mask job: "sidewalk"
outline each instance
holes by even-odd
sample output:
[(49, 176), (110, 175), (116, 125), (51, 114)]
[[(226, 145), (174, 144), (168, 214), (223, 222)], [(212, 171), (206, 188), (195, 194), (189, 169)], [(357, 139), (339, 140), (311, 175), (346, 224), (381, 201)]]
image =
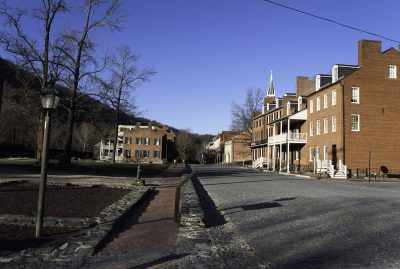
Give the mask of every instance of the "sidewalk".
[(88, 262), (82, 268), (175, 268), (173, 260), (180, 258), (175, 253), (179, 225), (174, 219), (175, 198), (176, 188), (180, 184), (182, 167), (180, 165), (167, 170), (165, 174), (165, 178), (159, 181), (146, 201), (141, 205), (129, 216), (124, 220), (120, 227), (116, 227), (114, 232), (103, 245), (105, 246)]

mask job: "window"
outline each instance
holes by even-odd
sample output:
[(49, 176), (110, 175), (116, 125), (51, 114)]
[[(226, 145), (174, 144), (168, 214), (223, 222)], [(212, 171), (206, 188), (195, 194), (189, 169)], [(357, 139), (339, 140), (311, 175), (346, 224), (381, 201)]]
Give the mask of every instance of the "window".
[(141, 158), (141, 151), (139, 150), (135, 150), (135, 157), (137, 158)]
[(316, 111), (319, 111), (320, 109), (320, 96), (317, 97), (316, 106)]
[(316, 133), (318, 135), (320, 135), (320, 120), (317, 120)]
[(141, 142), (141, 138), (137, 137), (136, 139), (136, 143), (137, 145), (141, 145), (142, 143)]
[(160, 156), (160, 151), (154, 151), (154, 156), (153, 154), (154, 158), (159, 158)]
[(336, 116), (332, 116), (332, 132), (336, 132)]
[(308, 160), (313, 161), (314, 159), (314, 148), (310, 147), (310, 157), (309, 155), (310, 159)]
[(310, 114), (313, 113), (313, 101), (311, 98), (310, 103)]
[(324, 160), (328, 160), (328, 146), (324, 146)]
[(289, 100), (287, 103), (287, 115), (290, 115), (290, 111), (291, 105)]
[(332, 106), (335, 106), (336, 104), (336, 89), (332, 91)]
[(313, 136), (314, 131), (313, 128), (314, 130), (314, 125), (312, 121), (310, 124), (310, 136)]
[(325, 110), (328, 106), (328, 93), (324, 93), (324, 103), (323, 106)]
[(141, 143), (144, 145), (149, 145), (150, 141), (150, 139), (148, 138), (141, 138)]
[(352, 87), (351, 94), (351, 103), (357, 103), (357, 105), (360, 101), (359, 94), (359, 88), (357, 87)]
[(389, 70), (388, 68), (389, 72), (389, 78), (392, 78), (396, 79), (397, 77), (397, 70), (396, 65), (389, 65)]
[(131, 150), (125, 150), (125, 157), (127, 158), (131, 158)]
[(351, 131), (360, 131), (360, 116), (357, 114), (351, 114)]
[(147, 150), (143, 150), (142, 153), (143, 158), (148, 158), (149, 156), (149, 151)]
[(159, 146), (160, 144), (160, 138), (155, 138), (154, 141), (154, 145)]
[(328, 118), (324, 118), (324, 132), (325, 134), (328, 133)]
[(316, 150), (316, 160), (321, 160), (321, 157), (320, 159), (321, 155), (320, 147), (317, 147)]
[(124, 137), (124, 144), (131, 144), (131, 137)]

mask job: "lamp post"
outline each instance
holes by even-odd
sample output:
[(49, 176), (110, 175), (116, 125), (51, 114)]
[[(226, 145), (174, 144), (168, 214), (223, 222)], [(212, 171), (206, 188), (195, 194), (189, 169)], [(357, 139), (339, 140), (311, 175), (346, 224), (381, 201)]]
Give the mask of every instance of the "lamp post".
[(45, 113), (44, 130), (43, 146), (42, 151), (43, 151), (41, 163), (41, 180), (39, 189), (38, 206), (37, 214), (36, 231), (35, 235), (37, 238), (41, 237), (43, 225), (44, 207), (45, 193), (46, 189), (47, 173), (48, 154), (49, 148), (50, 124), (50, 112), (56, 108), (61, 97), (55, 92), (54, 82), (47, 82), (45, 90), (41, 92), (41, 102)]

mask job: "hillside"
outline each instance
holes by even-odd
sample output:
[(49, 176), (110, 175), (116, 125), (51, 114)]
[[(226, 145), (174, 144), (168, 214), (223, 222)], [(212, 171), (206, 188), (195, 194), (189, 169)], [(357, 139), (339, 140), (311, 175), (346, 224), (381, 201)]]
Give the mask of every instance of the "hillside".
[[(36, 146), (37, 128), (42, 111), (40, 101), (40, 97), (38, 93), (40, 88), (39, 84), (31, 74), (25, 71), (20, 67), (7, 60), (0, 58), (0, 148), (11, 148), (18, 144), (20, 148), (25, 148), (30, 150), (34, 150)], [(73, 150), (82, 150), (81, 136), (87, 135), (88, 143), (87, 151), (91, 151), (95, 143), (103, 138), (112, 137), (115, 110), (100, 101), (95, 99), (88, 95), (80, 94), (77, 108)], [(67, 104), (69, 92), (67, 88), (56, 86), (61, 96), (60, 102), (56, 110), (52, 115), (52, 131), (51, 148), (56, 149), (63, 149), (64, 139), (66, 128), (66, 123), (68, 116)], [(135, 124), (137, 121), (146, 126), (150, 122), (154, 125), (162, 126), (162, 124), (156, 121), (141, 117), (136, 117), (127, 113), (120, 113), (120, 124)], [(170, 127), (174, 132), (178, 132), (177, 128)], [(85, 123), (85, 130), (83, 130), (82, 123)]]

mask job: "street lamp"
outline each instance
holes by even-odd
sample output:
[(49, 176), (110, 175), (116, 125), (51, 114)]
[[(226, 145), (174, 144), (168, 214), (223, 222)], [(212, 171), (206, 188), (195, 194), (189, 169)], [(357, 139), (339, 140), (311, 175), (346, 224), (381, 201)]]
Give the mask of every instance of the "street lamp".
[(47, 171), (48, 155), (49, 147), (50, 125), (50, 112), (56, 108), (61, 97), (56, 93), (54, 86), (54, 82), (46, 82), (46, 86), (44, 90), (40, 94), (41, 102), (45, 113), (44, 130), (44, 134), (42, 150), (41, 171), (41, 180), (39, 189), (38, 208), (37, 213), (36, 232), (35, 236), (38, 238), (41, 237), (43, 225), (44, 205), (45, 195), (47, 176)]

